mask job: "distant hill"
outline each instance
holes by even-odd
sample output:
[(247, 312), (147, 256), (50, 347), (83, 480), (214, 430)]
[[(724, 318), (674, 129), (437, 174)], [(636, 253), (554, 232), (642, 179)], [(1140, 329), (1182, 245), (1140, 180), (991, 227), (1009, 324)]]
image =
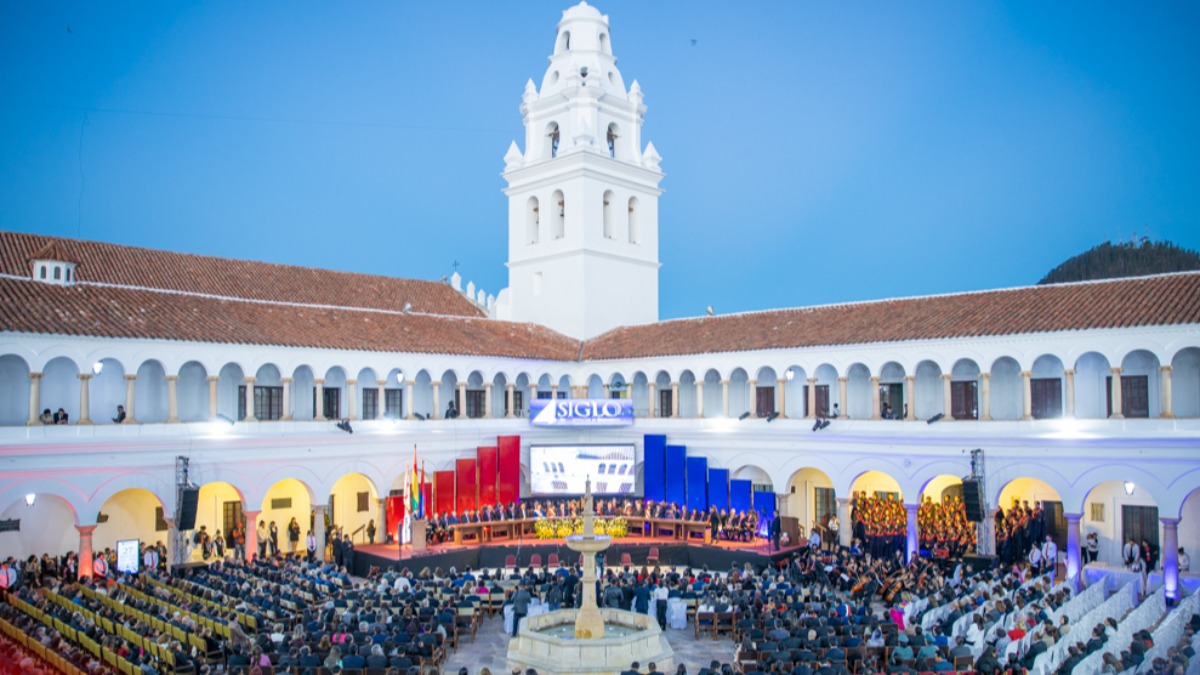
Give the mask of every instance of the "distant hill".
[(1116, 278), (1195, 270), (1200, 270), (1200, 254), (1168, 242), (1154, 243), (1143, 237), (1142, 242), (1116, 243), (1106, 242), (1067, 260), (1053, 269), (1039, 281), (1039, 285), (1057, 283)]

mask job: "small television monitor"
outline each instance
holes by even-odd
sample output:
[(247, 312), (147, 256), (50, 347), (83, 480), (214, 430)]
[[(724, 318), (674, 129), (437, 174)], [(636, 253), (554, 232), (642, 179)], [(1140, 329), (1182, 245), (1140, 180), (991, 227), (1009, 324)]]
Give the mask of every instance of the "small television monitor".
[(128, 540), (119, 540), (116, 545), (117, 557), (117, 571), (124, 574), (137, 574), (140, 569), (141, 559), (140, 540), (136, 539), (130, 539)]
[(593, 494), (599, 496), (631, 496), (635, 493), (636, 477), (635, 447), (631, 444), (613, 444), (609, 445), (536, 445), (530, 447), (531, 491), (532, 496), (561, 496), (582, 495), (585, 491), (585, 482), (590, 476)]

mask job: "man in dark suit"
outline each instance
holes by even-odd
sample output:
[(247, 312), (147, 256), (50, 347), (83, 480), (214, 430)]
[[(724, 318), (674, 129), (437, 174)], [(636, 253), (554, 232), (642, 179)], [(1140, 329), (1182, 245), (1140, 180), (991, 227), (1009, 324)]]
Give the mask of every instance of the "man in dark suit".
[(512, 636), (516, 637), (518, 633), (520, 621), (527, 615), (529, 605), (531, 601), (530, 593), (525, 588), (524, 584), (518, 584), (516, 592), (514, 593), (512, 601), (513, 613)]
[(366, 659), (360, 655), (357, 645), (350, 645), (348, 654), (342, 657), (341, 663), (344, 669), (363, 669), (366, 665)]
[(649, 670), (648, 675), (665, 675), (660, 671), (658, 670), (655, 662), (650, 662), (648, 665)]
[(629, 669), (621, 672), (621, 675), (640, 675), (640, 665), (638, 661), (633, 661)]

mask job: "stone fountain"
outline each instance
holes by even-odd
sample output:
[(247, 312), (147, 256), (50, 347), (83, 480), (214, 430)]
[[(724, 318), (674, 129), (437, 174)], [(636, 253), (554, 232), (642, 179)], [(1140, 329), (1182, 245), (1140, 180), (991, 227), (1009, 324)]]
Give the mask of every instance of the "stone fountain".
[[(596, 600), (596, 554), (610, 547), (611, 536), (595, 534), (593, 501), (590, 478), (585, 490), (582, 534), (567, 536), (567, 547), (583, 555), (583, 574), (581, 578), (581, 605), (579, 609), (564, 609), (528, 618), (521, 623), (517, 637), (510, 641), (507, 656), (508, 668), (536, 669), (539, 675), (566, 675), (576, 673), (595, 675), (617, 675), (635, 660), (644, 665), (654, 661), (659, 671), (669, 672), (675, 668), (673, 651), (654, 617), (617, 609), (599, 609)], [(606, 626), (613, 628), (606, 633)]]

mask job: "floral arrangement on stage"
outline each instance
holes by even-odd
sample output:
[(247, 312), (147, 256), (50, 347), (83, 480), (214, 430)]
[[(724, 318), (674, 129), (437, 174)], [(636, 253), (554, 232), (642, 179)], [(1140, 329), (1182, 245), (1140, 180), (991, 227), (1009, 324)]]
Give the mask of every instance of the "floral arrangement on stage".
[[(566, 518), (556, 519), (540, 518), (535, 523), (535, 534), (537, 538), (543, 540), (559, 538), (564, 538), (572, 534), (583, 534), (583, 518)], [(613, 538), (621, 538), (626, 536), (628, 531), (627, 524), (624, 518), (619, 517), (610, 519), (597, 518), (594, 522), (595, 533), (599, 535), (607, 535)]]

